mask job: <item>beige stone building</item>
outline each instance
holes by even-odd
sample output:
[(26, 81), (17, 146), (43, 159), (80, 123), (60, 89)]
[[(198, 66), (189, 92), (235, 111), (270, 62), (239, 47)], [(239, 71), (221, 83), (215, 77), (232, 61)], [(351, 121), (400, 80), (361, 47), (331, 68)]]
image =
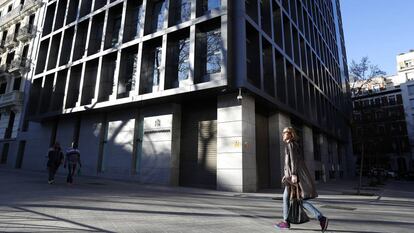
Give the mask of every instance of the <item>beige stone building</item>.
[[(15, 140), (22, 125), (24, 113), (23, 105), (27, 81), (30, 76), (35, 46), (35, 39), (39, 30), (36, 26), (38, 24), (40, 7), (44, 4), (39, 0), (1, 0), (0, 3), (0, 151), (1, 163), (6, 163), (9, 156), (10, 148), (15, 146), (24, 147), (24, 145), (18, 145)], [(21, 161), (17, 160), (15, 165), (19, 167)]]

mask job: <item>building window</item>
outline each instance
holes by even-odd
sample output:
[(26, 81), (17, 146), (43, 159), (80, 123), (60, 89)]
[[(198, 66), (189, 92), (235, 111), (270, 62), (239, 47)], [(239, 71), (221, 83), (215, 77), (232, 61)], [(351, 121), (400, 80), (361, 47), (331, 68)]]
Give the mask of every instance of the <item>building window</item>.
[(390, 96), (388, 96), (388, 98), (389, 104), (394, 105), (396, 103), (396, 99), (394, 95)]
[(115, 46), (118, 42), (120, 26), (121, 26), (121, 16), (119, 16), (114, 19), (112, 34), (111, 46)]
[(168, 39), (166, 69), (167, 67), (166, 84), (166, 88), (174, 88), (179, 87), (180, 82), (184, 80), (188, 79), (190, 73), (189, 54), (190, 43), (189, 36), (189, 30), (186, 29), (173, 34), (172, 33)]
[(5, 94), (6, 90), (7, 84), (6, 82), (2, 82), (1, 84), (0, 82), (0, 95), (3, 94)]
[(181, 23), (189, 20), (191, 16), (191, 1), (189, 0), (178, 0), (180, 1), (175, 1), (175, 23)]
[(152, 32), (155, 32), (164, 28), (164, 21), (165, 5), (165, 1), (157, 1), (159, 2), (155, 2), (152, 9)]
[(404, 60), (405, 67), (409, 67), (413, 66), (413, 61), (411, 60), (406, 60), (405, 62)]
[(11, 5), (13, 4), (9, 5), (8, 10), (9, 13), (12, 9), (13, 5)]
[(118, 98), (128, 97), (129, 96), (129, 92), (135, 88), (135, 80), (137, 75), (138, 57), (137, 58), (138, 47), (136, 46), (126, 48), (122, 52), (120, 70), (120, 74), (118, 80)]
[(15, 78), (13, 86), (13, 90), (17, 90), (16, 91), (20, 90), (21, 78), (22, 77), (18, 77), (16, 78)]
[[(104, 49), (107, 49), (118, 45), (119, 41), (118, 42), (119, 38), (121, 23), (122, 17), (122, 4), (114, 7), (110, 8), (108, 15), (107, 25), (105, 38), (105, 42)], [(100, 20), (102, 19), (102, 18), (98, 17), (96, 23), (104, 22)]]
[(188, 78), (190, 66), (189, 68), (189, 39), (183, 39), (179, 41), (178, 46), (179, 51), (178, 56), (178, 80), (181, 81), (185, 80)]
[(140, 71), (139, 94), (144, 94), (154, 92), (158, 90), (158, 86), (160, 81), (161, 72), (162, 52), (162, 38), (157, 38), (155, 39), (144, 42), (143, 47), (142, 56), (141, 67)]
[(139, 2), (135, 1), (128, 1), (127, 9), (126, 14), (125, 20), (124, 33), (123, 38), (124, 42), (137, 38), (140, 36), (140, 32), (143, 27), (143, 10), (142, 3), (140, 0)]
[(256, 29), (246, 22), (246, 35), (247, 33), (246, 42), (246, 64), (247, 78), (248, 82), (249, 82), (258, 88), (260, 88), (260, 53), (258, 49), (257, 49), (260, 45), (259, 39), (259, 35)]
[(208, 12), (214, 9), (219, 9), (221, 6), (221, 0), (203, 0), (203, 5), (202, 3), (203, 11), (204, 13)]
[(1, 43), (1, 45), (4, 45), (5, 42), (7, 37), (8, 32), (6, 29), (3, 33)]
[[(197, 81), (204, 82), (211, 80), (211, 75), (221, 72), (221, 54), (222, 45), (220, 27), (212, 27), (210, 23), (199, 27), (197, 31), (196, 40), (196, 73)], [(203, 26), (207, 26), (209, 28), (203, 28)], [(214, 24), (214, 22), (210, 22)]]
[(414, 80), (414, 72), (407, 72), (406, 75), (407, 80)]
[(414, 108), (414, 99), (410, 99), (410, 102), (411, 108)]
[(206, 74), (211, 74), (220, 72), (221, 68), (221, 36), (220, 29), (215, 29), (217, 30), (207, 32), (207, 51), (206, 55), (207, 57)]
[(409, 95), (414, 95), (414, 85), (408, 85), (407, 87)]
[(154, 53), (153, 78), (153, 85), (157, 86), (159, 83), (160, 78), (161, 70), (162, 47), (156, 47)]

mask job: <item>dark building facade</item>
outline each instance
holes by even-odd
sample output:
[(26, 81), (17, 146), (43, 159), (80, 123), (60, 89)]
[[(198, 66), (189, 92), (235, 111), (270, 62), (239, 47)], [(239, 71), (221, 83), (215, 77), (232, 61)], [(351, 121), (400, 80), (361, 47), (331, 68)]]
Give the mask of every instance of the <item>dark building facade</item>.
[(359, 167), (362, 153), (364, 153), (364, 174), (368, 169), (377, 168), (381, 168), (395, 171), (402, 175), (409, 170), (411, 156), (409, 139), (402, 95), (401, 90), (399, 86), (384, 88), (376, 91), (372, 90), (361, 95), (353, 98), (353, 128), (352, 130), (354, 146), (354, 153), (358, 156), (357, 163)]
[(29, 121), (19, 138), (27, 141), (23, 163), (24, 168), (40, 169), (44, 164), (41, 158), (51, 143), (58, 141), (63, 145), (69, 145), (71, 141), (77, 142), (82, 154), (84, 174), (135, 180), (139, 182), (215, 188), (221, 190), (247, 191), (280, 186), (284, 152), (280, 136), (283, 127), (292, 125), (299, 131), (305, 158), (317, 181), (337, 179), (352, 173), (352, 156), (349, 121), (351, 106), (339, 2), (334, 0), (261, 0), (238, 1), (222, 0), (157, 0), (127, 1), (51, 0), (47, 4), (26, 116)]

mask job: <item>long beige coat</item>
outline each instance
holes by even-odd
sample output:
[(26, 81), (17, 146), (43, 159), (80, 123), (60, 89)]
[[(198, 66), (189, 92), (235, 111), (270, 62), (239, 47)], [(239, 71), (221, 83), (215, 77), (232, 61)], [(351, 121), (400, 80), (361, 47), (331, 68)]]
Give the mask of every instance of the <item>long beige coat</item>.
[(315, 198), (318, 196), (316, 191), (315, 184), (311, 175), (306, 166), (300, 147), (296, 141), (292, 141), (286, 144), (285, 151), (285, 156), (284, 173), (285, 177), (291, 177), (292, 175), (296, 175), (298, 179), (298, 183), (301, 190), (301, 195), (303, 199), (310, 199)]

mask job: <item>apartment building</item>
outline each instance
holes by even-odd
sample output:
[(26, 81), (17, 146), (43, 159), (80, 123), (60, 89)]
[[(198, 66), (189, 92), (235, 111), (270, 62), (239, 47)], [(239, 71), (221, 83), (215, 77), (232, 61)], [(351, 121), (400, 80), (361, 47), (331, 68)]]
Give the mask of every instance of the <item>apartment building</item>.
[(298, 130), (305, 158), (316, 180), (321, 182), (354, 174), (349, 126), (351, 106), (346, 57), (339, 5), (337, 0), (251, 0), (247, 1), (211, 0), (51, 0), (46, 3), (41, 35), (30, 90), (30, 100), (27, 104), (28, 125), (18, 139), (25, 142), (22, 165), (24, 169), (45, 169), (45, 152), (53, 142), (58, 141), (66, 148), (74, 141), (78, 145), (82, 155), (82, 173), (93, 176), (134, 180), (138, 182), (211, 188), (220, 190), (247, 191), (280, 186), (284, 152), (280, 134), (284, 127), (292, 125)]
[(414, 50), (410, 50), (409, 52), (401, 54), (397, 56), (397, 74), (399, 79), (402, 83), (400, 84), (404, 106), (405, 118), (407, 125), (408, 134), (411, 154), (409, 160), (408, 158), (409, 164), (409, 169), (414, 171)]
[(401, 174), (407, 172), (410, 166), (410, 148), (407, 124), (404, 112), (404, 107), (402, 95), (402, 88), (398, 85), (394, 85), (377, 89), (371, 89), (353, 98), (354, 110), (353, 115), (354, 121), (353, 130), (354, 152), (358, 158), (358, 165), (360, 164), (361, 154), (364, 153), (364, 169), (366, 169), (378, 167), (395, 171)]
[(362, 143), (366, 149), (364, 152), (367, 157), (365, 162), (366, 168), (379, 167), (396, 171), (401, 175), (414, 169), (413, 159), (414, 145), (414, 51), (410, 51), (396, 56), (397, 66), (397, 74), (381, 77), (376, 77), (367, 82), (357, 82), (351, 85), (355, 88), (359, 88), (363, 84), (360, 95), (353, 97), (353, 117), (354, 123), (353, 131), (354, 151), (360, 162), (360, 156), (362, 152)]
[(42, 5), (42, 1), (38, 0), (2, 0), (0, 3), (0, 154), (1, 159), (0, 163), (3, 164), (10, 162), (16, 167), (21, 167), (21, 159), (17, 159), (13, 158), (12, 161), (8, 161), (10, 148), (19, 146), (21, 155), (23, 145), (17, 143), (16, 138), (20, 129), (24, 113), (23, 103), (25, 96), (25, 87), (30, 76), (30, 69), (32, 65), (32, 59), (33, 51), (36, 47), (34, 42), (39, 30), (36, 26), (38, 22), (40, 9)]

